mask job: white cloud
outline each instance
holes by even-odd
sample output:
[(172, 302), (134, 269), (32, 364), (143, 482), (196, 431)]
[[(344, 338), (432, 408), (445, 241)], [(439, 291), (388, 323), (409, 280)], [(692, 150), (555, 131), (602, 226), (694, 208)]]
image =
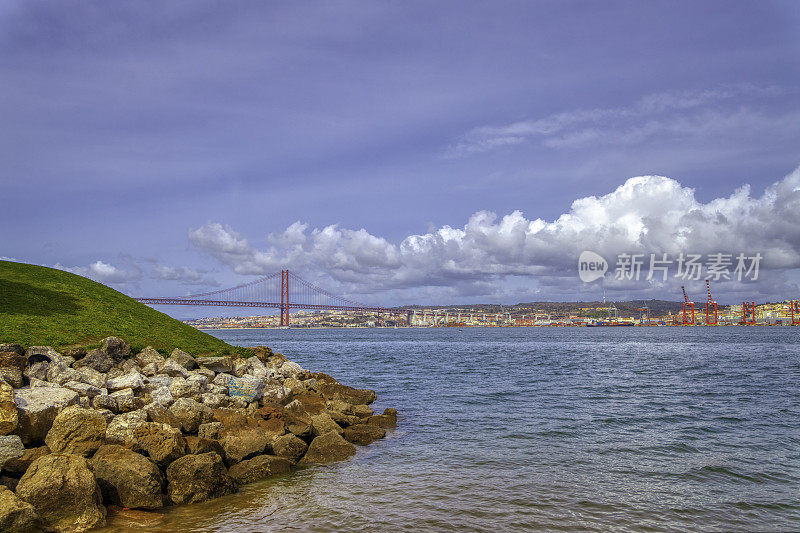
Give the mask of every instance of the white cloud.
[[(410, 235), (396, 244), (363, 230), (352, 230), (332, 225), (317, 230), (297, 221), (282, 232), (267, 235), (267, 248), (255, 249), (232, 228), (211, 222), (188, 233), (192, 243), (241, 274), (268, 274), (285, 267), (300, 270), (312, 279), (325, 279), (352, 293), (370, 293), (381, 289), (420, 294), (420, 288), (441, 288), (441, 294), (502, 294), (504, 283), (512, 277), (555, 290), (581, 290), (575, 269), (578, 254), (588, 248), (613, 261), (619, 253), (763, 253), (762, 269), (774, 272), (800, 267), (800, 168), (768, 188), (762, 196), (753, 198), (747, 185), (727, 196), (703, 203), (696, 198), (694, 190), (666, 177), (644, 176), (631, 178), (609, 194), (575, 199), (569, 211), (551, 221), (527, 218), (520, 210), (501, 217), (486, 211), (474, 213), (463, 227), (442, 226), (424, 234)], [(611, 287), (636, 288), (612, 283)], [(658, 289), (655, 283), (644, 288)]]
[(64, 266), (59, 263), (52, 266), (55, 268), (83, 276), (107, 284), (128, 284), (138, 282), (141, 278), (141, 270), (133, 264), (129, 269), (123, 269), (99, 260), (87, 266)]
[(205, 271), (193, 269), (185, 266), (177, 267), (172, 267), (158, 264), (152, 268), (152, 277), (158, 279), (174, 281), (178, 281), (185, 285), (218, 286), (219, 284), (214, 278), (208, 275)]
[[(572, 148), (589, 144), (616, 144), (629, 145), (639, 143), (658, 134), (673, 135), (687, 134), (697, 138), (709, 134), (709, 129), (719, 132), (735, 132), (744, 124), (778, 121), (785, 122), (787, 118), (781, 115), (769, 117), (758, 111), (740, 105), (731, 109), (719, 110), (716, 106), (729, 104), (734, 101), (770, 98), (785, 94), (785, 89), (773, 86), (760, 87), (749, 84), (737, 84), (710, 89), (690, 91), (668, 91), (646, 95), (628, 107), (580, 109), (554, 114), (540, 119), (521, 121), (505, 125), (475, 127), (444, 151), (445, 158), (457, 158), (538, 139), (548, 148)], [(796, 123), (796, 117), (789, 120)]]

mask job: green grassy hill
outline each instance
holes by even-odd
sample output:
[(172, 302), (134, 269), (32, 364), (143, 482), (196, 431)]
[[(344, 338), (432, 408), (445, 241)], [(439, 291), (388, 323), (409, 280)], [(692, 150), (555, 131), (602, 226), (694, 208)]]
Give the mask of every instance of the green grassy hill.
[(95, 281), (57, 269), (0, 260), (0, 342), (15, 342), (25, 345), (47, 345), (59, 348), (99, 345), (99, 340), (112, 335), (121, 337), (130, 343), (134, 353), (149, 345), (167, 354), (177, 347), (193, 355), (208, 353), (230, 353), (241, 350), (138, 302), (119, 292)]

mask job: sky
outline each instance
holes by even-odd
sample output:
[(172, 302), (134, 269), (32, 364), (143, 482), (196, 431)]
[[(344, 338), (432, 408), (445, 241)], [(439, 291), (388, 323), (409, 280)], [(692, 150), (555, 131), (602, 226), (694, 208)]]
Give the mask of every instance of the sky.
[[(90, 277), (134, 296), (178, 296), (231, 286), (286, 268), (334, 292), (375, 305), (491, 303), (562, 300), (663, 298), (678, 301), (683, 284), (701, 301), (703, 281), (679, 278), (677, 257), (698, 254), (706, 267), (712, 254), (731, 256), (728, 278), (713, 279), (719, 302), (797, 298), (800, 287), (800, 3), (764, 1), (450, 2), (39, 2), (0, 0), (0, 181), (4, 212), (0, 226), (0, 257), (61, 268)], [(666, 253), (673, 262), (667, 279), (633, 279), (624, 267), (626, 254), (642, 256), (645, 265)], [(589, 249), (609, 263), (606, 277), (588, 284), (578, 278), (578, 256)], [(736, 279), (738, 254), (751, 259), (760, 253), (759, 274)], [(163, 309), (180, 317), (219, 314), (219, 310)]]

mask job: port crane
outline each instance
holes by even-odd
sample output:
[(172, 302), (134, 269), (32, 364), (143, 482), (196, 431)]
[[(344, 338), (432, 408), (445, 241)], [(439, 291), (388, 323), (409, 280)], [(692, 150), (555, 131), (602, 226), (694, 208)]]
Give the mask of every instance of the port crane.
[[(711, 293), (710, 286), (710, 281), (706, 278), (706, 283), (708, 299), (705, 305), (705, 315), (706, 325), (718, 325), (718, 307), (717, 302), (713, 300)], [(713, 314), (714, 318), (712, 323), (710, 318), (711, 314), (711, 309), (713, 306)]]
[[(683, 324), (684, 326), (689, 325), (695, 325), (695, 303), (689, 300), (684, 286), (681, 286), (684, 298), (684, 302), (682, 306)], [(687, 317), (687, 311), (691, 311), (691, 321)]]

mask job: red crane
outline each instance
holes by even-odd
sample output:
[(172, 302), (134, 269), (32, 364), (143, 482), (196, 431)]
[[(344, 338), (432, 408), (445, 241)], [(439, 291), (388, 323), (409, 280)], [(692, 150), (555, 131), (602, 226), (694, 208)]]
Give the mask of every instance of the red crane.
[[(689, 300), (684, 286), (682, 286), (684, 301), (682, 308), (683, 314), (683, 325), (695, 325), (695, 307), (694, 303)], [(687, 310), (691, 310), (691, 321), (687, 317)]]
[[(708, 299), (705, 305), (706, 325), (718, 325), (718, 309), (717, 302), (712, 299), (710, 288), (710, 283), (708, 279), (706, 280)], [(713, 305), (713, 314), (714, 318), (713, 322), (710, 321), (711, 309)]]
[(789, 302), (790, 306), (791, 326), (800, 325), (800, 301), (796, 300), (792, 300)]
[[(755, 325), (756, 321), (756, 311), (755, 302), (742, 302), (742, 325)], [(748, 312), (750, 314), (750, 318), (748, 321)]]

